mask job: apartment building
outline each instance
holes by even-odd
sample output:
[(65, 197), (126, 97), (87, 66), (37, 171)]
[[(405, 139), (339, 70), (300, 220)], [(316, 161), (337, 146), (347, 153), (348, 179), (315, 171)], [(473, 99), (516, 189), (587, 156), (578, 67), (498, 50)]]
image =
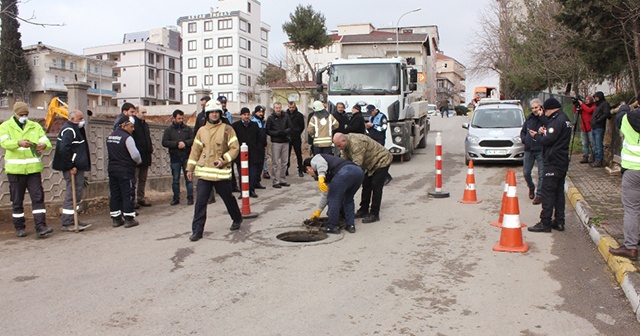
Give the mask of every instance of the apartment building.
[(437, 81), (437, 102), (447, 101), (454, 106), (457, 106), (465, 103), (465, 95), (466, 89), (465, 84), (466, 74), (465, 76), (466, 68), (461, 63), (454, 59), (439, 52), (437, 55), (436, 71)]
[(23, 48), (32, 71), (32, 77), (31, 81), (32, 89), (30, 104), (34, 107), (40, 107), (46, 109), (51, 99), (57, 96), (67, 103), (67, 89), (64, 83), (79, 82), (85, 82), (90, 85), (87, 106), (92, 107), (100, 105), (110, 105), (117, 94), (112, 89), (112, 83), (114, 79), (112, 72), (115, 62), (99, 60), (76, 54), (60, 48), (39, 43), (35, 45), (30, 45)]
[(184, 104), (196, 103), (201, 97), (196, 97), (195, 89), (211, 89), (213, 97), (224, 96), (231, 102), (245, 103), (256, 98), (255, 85), (261, 71), (267, 67), (269, 54), (268, 46), (270, 26), (261, 21), (261, 3), (256, 0), (218, 0), (218, 7), (204, 14), (180, 17), (177, 22), (182, 32), (182, 59), (183, 63), (182, 98)]

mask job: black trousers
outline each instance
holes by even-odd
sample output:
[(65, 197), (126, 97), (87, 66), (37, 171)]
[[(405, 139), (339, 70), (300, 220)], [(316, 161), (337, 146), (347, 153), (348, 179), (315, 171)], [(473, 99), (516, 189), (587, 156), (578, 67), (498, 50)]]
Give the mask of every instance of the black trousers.
[[(255, 163), (248, 162), (249, 174), (249, 191), (254, 193), (256, 184), (259, 180), (260, 173), (262, 170), (263, 162)], [(239, 190), (242, 190), (242, 179), (241, 160), (237, 160), (235, 163), (238, 173), (238, 178), (237, 176)]]
[(12, 211), (13, 223), (16, 230), (25, 229), (25, 216), (23, 204), (25, 196), (25, 191), (28, 189), (32, 205), (32, 210), (36, 229), (46, 224), (46, 209), (44, 203), (44, 193), (40, 173), (26, 175), (16, 174), (7, 174), (10, 185), (10, 199), (12, 203)]
[(373, 175), (369, 176), (365, 174), (362, 186), (361, 201), (359, 210), (370, 213), (374, 215), (379, 215), (383, 191), (384, 183), (389, 170), (389, 166), (388, 166), (377, 169)]
[(552, 222), (552, 216), (557, 224), (565, 224), (565, 198), (564, 191), (565, 177), (549, 176), (545, 175), (542, 181), (542, 188), (541, 192), (542, 204), (542, 210), (540, 216), (541, 221), (544, 226), (551, 226)]
[(322, 147), (314, 146), (314, 155), (320, 154), (324, 154), (333, 155), (333, 147), (329, 146), (330, 147)]
[(210, 181), (202, 179), (198, 179), (197, 186), (197, 193), (192, 224), (192, 233), (199, 234), (203, 233), (207, 215), (207, 203), (214, 187), (215, 187), (215, 190), (223, 201), (229, 214), (233, 221), (242, 221), (242, 215), (236, 200), (232, 193), (232, 186), (230, 180), (218, 181)]
[(289, 155), (288, 157), (287, 170), (290, 166), (291, 155), (292, 149), (295, 151), (298, 168), (297, 168), (299, 173), (300, 172), (304, 173), (304, 168), (302, 162), (302, 141), (300, 136), (292, 136), (292, 139), (289, 146)]
[(109, 208), (110, 206), (110, 216), (113, 218), (120, 218), (123, 214), (126, 219), (132, 219), (135, 217), (134, 204), (134, 200), (135, 196), (133, 190), (135, 190), (135, 171), (131, 172), (108, 172), (110, 193)]

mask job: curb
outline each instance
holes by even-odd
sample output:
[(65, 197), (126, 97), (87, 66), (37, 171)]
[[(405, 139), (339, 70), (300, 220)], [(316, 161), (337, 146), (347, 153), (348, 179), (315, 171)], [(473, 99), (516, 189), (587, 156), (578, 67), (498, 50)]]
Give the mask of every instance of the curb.
[(570, 201), (588, 234), (598, 249), (610, 268), (630, 303), (637, 320), (640, 322), (640, 290), (640, 274), (635, 266), (629, 259), (621, 257), (614, 256), (609, 253), (609, 247), (617, 248), (620, 245), (603, 229), (591, 221), (596, 217), (596, 214), (567, 175), (565, 186), (565, 194)]

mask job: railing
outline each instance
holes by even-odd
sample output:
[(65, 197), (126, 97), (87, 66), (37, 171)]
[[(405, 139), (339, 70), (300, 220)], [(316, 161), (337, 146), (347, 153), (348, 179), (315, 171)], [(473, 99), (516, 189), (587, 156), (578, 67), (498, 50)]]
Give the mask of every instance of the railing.
[(116, 91), (112, 90), (101, 89), (89, 88), (87, 92), (93, 94), (110, 95), (114, 96), (118, 93)]

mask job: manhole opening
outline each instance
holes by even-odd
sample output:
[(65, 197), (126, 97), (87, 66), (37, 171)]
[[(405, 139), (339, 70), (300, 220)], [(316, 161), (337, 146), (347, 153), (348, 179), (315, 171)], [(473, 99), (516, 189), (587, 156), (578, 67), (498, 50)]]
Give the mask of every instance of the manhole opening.
[(288, 242), (303, 243), (320, 241), (328, 238), (327, 234), (323, 232), (319, 231), (287, 231), (289, 232), (282, 233), (276, 236), (277, 239)]

